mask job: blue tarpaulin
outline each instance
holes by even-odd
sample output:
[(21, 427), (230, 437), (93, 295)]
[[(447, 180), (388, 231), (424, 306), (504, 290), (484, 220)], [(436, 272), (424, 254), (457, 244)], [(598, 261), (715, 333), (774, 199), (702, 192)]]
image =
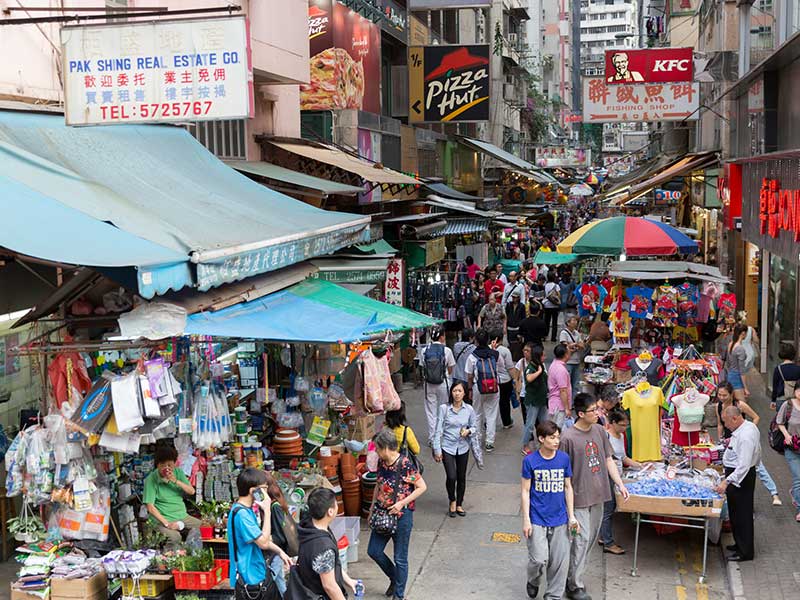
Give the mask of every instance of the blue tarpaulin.
[(136, 267), (140, 294), (147, 298), (192, 284), (201, 290), (271, 271), (368, 240), (368, 217), (322, 210), (265, 187), (227, 167), (182, 128), (171, 126), (127, 125), (123, 126), (66, 127), (62, 116), (0, 110), (0, 197), (4, 203), (0, 245), (27, 255), (67, 263), (94, 266)]
[(416, 312), (359, 295), (333, 283), (322, 280), (307, 280), (291, 287), (258, 299), (213, 312), (204, 312), (191, 315), (187, 318), (186, 334), (293, 342), (309, 342), (332, 343), (357, 341), (389, 330), (398, 331), (432, 326), (438, 322), (434, 319)]

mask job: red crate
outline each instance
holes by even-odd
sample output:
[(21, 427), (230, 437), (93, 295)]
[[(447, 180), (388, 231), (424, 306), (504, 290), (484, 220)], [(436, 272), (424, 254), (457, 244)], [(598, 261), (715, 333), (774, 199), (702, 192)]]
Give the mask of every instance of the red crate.
[(222, 568), (221, 575), (221, 580), (225, 580), (229, 578), (230, 570), (229, 572), (230, 566), (230, 560), (226, 559), (214, 559), (214, 566)]
[(174, 570), (173, 574), (176, 590), (185, 590), (204, 591), (209, 590), (216, 586), (222, 579), (222, 566), (216, 566), (208, 572), (185, 572)]

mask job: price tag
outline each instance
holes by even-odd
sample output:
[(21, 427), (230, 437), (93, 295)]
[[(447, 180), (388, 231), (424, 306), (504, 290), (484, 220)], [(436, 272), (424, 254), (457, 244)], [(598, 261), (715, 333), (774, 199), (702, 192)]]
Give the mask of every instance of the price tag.
[(179, 434), (188, 434), (192, 433), (192, 418), (179, 418)]

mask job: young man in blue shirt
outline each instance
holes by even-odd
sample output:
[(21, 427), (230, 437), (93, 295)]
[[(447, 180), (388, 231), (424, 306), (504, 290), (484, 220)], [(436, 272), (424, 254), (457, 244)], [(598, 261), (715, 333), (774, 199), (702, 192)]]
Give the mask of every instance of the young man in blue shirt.
[(538, 451), (528, 454), (522, 462), (521, 498), (523, 521), (523, 533), (527, 540), (529, 553), (527, 591), (529, 598), (537, 598), (542, 577), (546, 574), (547, 584), (544, 600), (561, 600), (565, 590), (569, 566), (570, 550), (569, 532), (576, 533), (579, 527), (573, 511), (573, 491), (571, 483), (572, 471), (569, 456), (558, 450), (560, 443), (560, 428), (551, 420), (537, 424), (536, 432), (540, 447)]
[[(271, 520), (270, 516), (271, 500), (267, 491), (267, 480), (266, 471), (249, 467), (241, 472), (237, 479), (238, 501), (232, 506), (228, 521), (228, 540), (230, 560), (230, 584), (232, 588), (247, 586), (258, 586), (267, 580), (268, 576), (267, 564), (263, 550), (279, 555), (287, 568), (291, 565), (290, 560), (283, 550), (271, 541)], [(254, 506), (260, 511), (260, 526), (254, 508)]]

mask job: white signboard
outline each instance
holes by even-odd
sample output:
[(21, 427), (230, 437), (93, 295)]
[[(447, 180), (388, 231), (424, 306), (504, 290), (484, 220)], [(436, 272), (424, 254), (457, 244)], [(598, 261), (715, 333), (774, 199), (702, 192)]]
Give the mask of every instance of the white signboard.
[(188, 121), (245, 118), (253, 114), (253, 95), (247, 25), (244, 16), (92, 26), (63, 27), (61, 33), (66, 121), (67, 125), (80, 125)]
[(559, 146), (550, 146), (548, 147), (537, 147), (535, 150), (535, 157), (536, 165), (544, 168), (563, 167), (586, 167), (591, 165), (591, 150), (583, 148), (574, 148)]
[(629, 85), (619, 84), (607, 85), (603, 78), (590, 78), (583, 81), (583, 121), (589, 123), (618, 122), (635, 122), (698, 120), (699, 116), (699, 83), (658, 83), (648, 84), (642, 83)]

